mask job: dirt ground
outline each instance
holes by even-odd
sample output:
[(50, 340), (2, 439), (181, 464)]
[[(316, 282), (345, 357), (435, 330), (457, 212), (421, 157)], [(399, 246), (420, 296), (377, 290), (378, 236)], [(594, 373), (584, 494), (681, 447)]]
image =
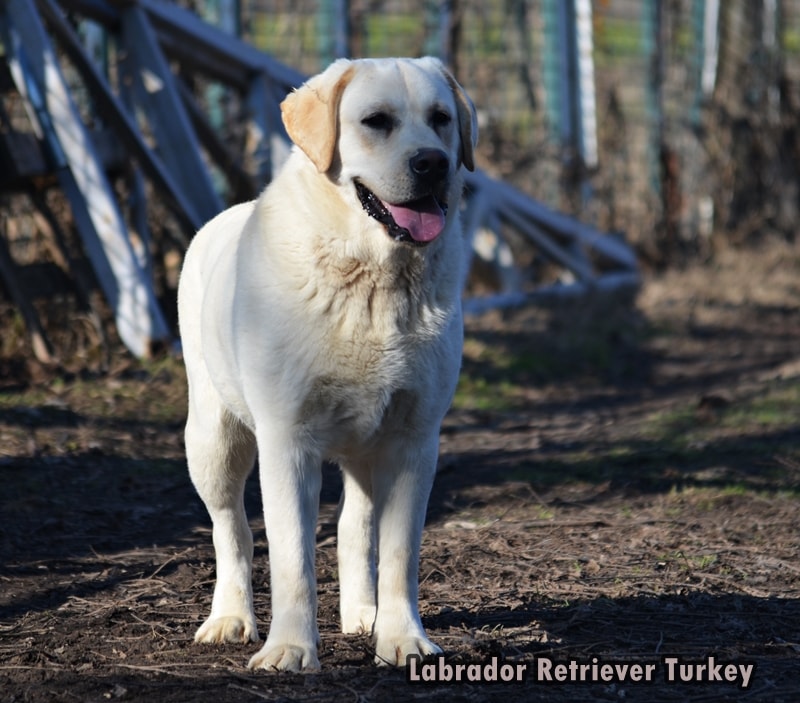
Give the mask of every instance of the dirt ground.
[[(468, 321), (463, 384), (442, 432), (440, 474), (431, 500), (421, 562), (421, 612), (430, 637), (444, 648), (449, 664), (527, 663), (525, 682), (414, 683), (402, 672), (374, 668), (370, 640), (338, 634), (334, 515), (339, 483), (335, 468), (327, 468), (317, 537), (322, 672), (308, 675), (253, 673), (244, 667), (255, 646), (196, 646), (191, 637), (209, 609), (214, 575), (209, 522), (185, 472), (181, 434), (185, 388), (180, 363), (168, 358), (142, 366), (119, 357), (110, 376), (60, 374), (32, 383), (5, 373), (0, 386), (0, 694), (3, 702), (142, 701), (476, 701), (793, 701), (800, 690), (800, 291), (800, 247), (777, 242), (754, 249), (724, 252), (712, 264), (648, 277), (634, 306), (598, 302), (549, 311), (529, 310)], [(541, 664), (653, 664), (651, 681), (547, 681)], [(269, 618), (268, 556), (255, 476), (246, 496), (256, 538), (256, 606), (263, 638)], [(667, 681), (669, 659), (706, 664), (713, 655), (716, 663), (755, 667), (749, 681)]]

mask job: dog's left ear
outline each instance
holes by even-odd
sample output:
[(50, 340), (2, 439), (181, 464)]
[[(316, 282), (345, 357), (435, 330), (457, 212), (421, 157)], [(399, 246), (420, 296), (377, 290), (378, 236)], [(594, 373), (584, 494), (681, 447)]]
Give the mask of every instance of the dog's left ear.
[(456, 103), (459, 127), (460, 143), (461, 141), (460, 157), (463, 164), (469, 171), (474, 171), (475, 167), (474, 158), (474, 150), (477, 144), (478, 134), (477, 114), (473, 102), (448, 70), (442, 67), (443, 72), (454, 95)]
[(285, 98), (281, 104), (282, 119), (290, 139), (309, 157), (320, 173), (326, 173), (330, 168), (334, 157), (338, 135), (338, 109), (342, 93), (349, 82), (355, 69), (350, 60), (340, 59), (333, 63), (323, 72), (313, 77)]

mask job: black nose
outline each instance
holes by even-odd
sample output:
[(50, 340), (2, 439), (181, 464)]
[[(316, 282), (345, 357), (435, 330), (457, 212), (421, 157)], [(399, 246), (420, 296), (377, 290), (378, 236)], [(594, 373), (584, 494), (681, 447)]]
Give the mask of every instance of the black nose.
[(439, 149), (420, 149), (410, 159), (410, 167), (413, 173), (421, 180), (431, 184), (441, 181), (447, 176), (449, 169), (449, 160), (447, 154), (443, 151)]

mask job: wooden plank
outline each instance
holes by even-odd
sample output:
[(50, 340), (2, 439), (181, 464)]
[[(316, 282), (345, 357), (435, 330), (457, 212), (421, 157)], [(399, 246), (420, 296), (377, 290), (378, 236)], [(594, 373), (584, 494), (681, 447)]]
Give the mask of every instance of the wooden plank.
[[(138, 4), (148, 13), (159, 33), (175, 38), (175, 45), (180, 45), (186, 54), (195, 54), (204, 53), (215, 58), (215, 62), (240, 66), (248, 72), (265, 72), (272, 82), (289, 88), (301, 85), (307, 76), (279, 62), (268, 55), (243, 41), (235, 39), (219, 29), (205, 22), (196, 15), (174, 4), (157, 0), (138, 0)], [(124, 5), (129, 0), (114, 0), (115, 4)]]
[(246, 90), (248, 79), (250, 74), (249, 69), (232, 62), (227, 61), (225, 57), (218, 52), (214, 51), (205, 52), (204, 48), (199, 48), (183, 35), (169, 31), (169, 26), (162, 27), (156, 30), (159, 43), (165, 55), (171, 60), (179, 63), (183, 71), (199, 74), (241, 91)]
[(120, 14), (118, 9), (110, 5), (104, 0), (59, 0), (60, 4), (67, 10), (78, 13), (103, 25), (107, 28), (115, 30), (119, 28), (120, 20)]
[(54, 49), (32, 5), (25, 0), (7, 0), (2, 31), (8, 61), (16, 84), (48, 146), (62, 187), (70, 202), (77, 227), (100, 284), (113, 311), (121, 339), (134, 354), (141, 357), (149, 355), (153, 344), (169, 338), (169, 332), (151, 286), (138, 263), (114, 198), (113, 191), (102, 170), (89, 134), (82, 122), (61, 71)]
[(157, 41), (146, 15), (140, 7), (134, 5), (122, 10), (122, 28), (123, 40), (131, 60), (128, 68), (132, 73), (136, 99), (140, 107), (145, 113), (156, 140), (159, 153), (183, 192), (190, 200), (201, 219), (208, 221), (224, 209), (224, 203), (215, 190), (207, 165), (203, 160), (198, 139), (176, 88), (175, 79)]
[(278, 106), (285, 96), (279, 86), (273, 83), (265, 73), (259, 73), (252, 79), (246, 97), (246, 103), (248, 114), (248, 144), (246, 150), (246, 158), (250, 166), (250, 172), (254, 173), (262, 186), (267, 184), (279, 170), (288, 156), (291, 148), (291, 142), (285, 131)]
[(626, 271), (606, 274), (588, 282), (578, 282), (571, 284), (552, 284), (540, 287), (532, 291), (474, 297), (463, 301), (463, 313), (468, 316), (477, 316), (493, 310), (520, 308), (529, 305), (546, 305), (566, 302), (592, 296), (624, 296), (633, 294), (642, 283), (638, 273)]
[[(182, 68), (201, 73), (238, 89), (244, 93), (250, 115), (249, 129), (250, 137), (246, 157), (249, 173), (256, 176), (259, 186), (266, 184), (280, 167), (288, 154), (289, 141), (283, 129), (278, 104), (292, 88), (300, 85), (306, 78), (303, 74), (278, 62), (268, 55), (206, 23), (190, 12), (168, 3), (138, 1), (138, 6), (146, 10), (156, 32), (159, 44), (165, 55), (180, 62)], [(120, 29), (122, 12), (127, 3), (118, 0), (112, 4), (103, 0), (59, 0), (61, 5), (105, 24), (111, 29)], [(205, 145), (206, 140), (198, 133)]]
[(201, 110), (189, 88), (180, 80), (176, 80), (184, 105), (200, 140), (204, 148), (220, 170), (225, 174), (234, 200), (238, 202), (252, 200), (257, 194), (258, 188), (255, 182), (242, 166), (238, 157), (227, 147), (214, 129), (206, 116)]
[(634, 271), (638, 269), (638, 262), (635, 254), (625, 243), (604, 234), (596, 229), (569, 216), (550, 209), (509, 185), (489, 178), (486, 174), (477, 171), (466, 175), (466, 184), (471, 189), (489, 188), (492, 194), (490, 199), (501, 216), (504, 210), (511, 208), (519, 215), (535, 224), (538, 228), (556, 236), (577, 242), (623, 268)]
[(536, 224), (525, 218), (525, 209), (521, 207), (528, 199), (520, 193), (517, 199), (516, 193), (502, 183), (493, 180), (484, 175), (472, 173), (471, 178), (475, 190), (484, 191), (487, 202), (491, 204), (492, 209), (487, 218), (496, 217), (512, 226), (530, 241), (551, 260), (568, 269), (584, 282), (594, 279), (594, 274), (590, 266), (583, 260), (566, 251), (566, 249), (540, 229)]
[(121, 23), (122, 10), (134, 3), (147, 12), (165, 50), (170, 56), (188, 64), (202, 67), (201, 71), (228, 84), (246, 88), (251, 73), (265, 72), (270, 80), (288, 90), (301, 85), (306, 78), (304, 74), (278, 61), (244, 41), (233, 38), (221, 30), (205, 22), (192, 12), (172, 3), (158, 0), (58, 0), (61, 6), (101, 23), (110, 29), (117, 30)]
[[(595, 75), (593, 52), (593, 27), (591, 0), (574, 0), (574, 60), (576, 73), (573, 99), (577, 113), (578, 133), (577, 144), (585, 167), (591, 170), (598, 166), (597, 112), (596, 108)], [(588, 179), (584, 178), (584, 186), (589, 187)]]
[[(481, 227), (488, 227), (497, 234), (496, 219), (504, 220), (537, 247), (547, 257), (575, 274), (580, 279), (572, 283), (563, 283), (541, 286), (532, 291), (510, 290), (500, 294), (470, 298), (464, 301), (465, 314), (478, 315), (493, 309), (507, 309), (536, 304), (547, 304), (596, 295), (626, 295), (636, 290), (640, 284), (637, 261), (634, 253), (626, 244), (568, 216), (549, 209), (509, 185), (492, 179), (480, 171), (466, 174), (468, 198), (464, 218), (466, 241), (471, 243), (475, 231)], [(594, 271), (582, 251), (590, 251), (601, 256), (613, 269), (604, 273)]]
[(567, 251), (533, 224), (524, 220), (516, 210), (505, 208), (498, 211), (498, 216), (513, 226), (539, 249), (546, 256), (573, 273), (584, 283), (595, 279), (594, 273), (587, 263)]
[(85, 53), (78, 37), (52, 0), (37, 0), (37, 4), (48, 27), (58, 39), (61, 47), (81, 74), (99, 111), (129, 152), (139, 163), (149, 179), (154, 183), (160, 194), (187, 231), (193, 234), (201, 227), (205, 220), (197, 213), (195, 208), (158, 156), (148, 146), (141, 135), (134, 119), (111, 89), (106, 79)]

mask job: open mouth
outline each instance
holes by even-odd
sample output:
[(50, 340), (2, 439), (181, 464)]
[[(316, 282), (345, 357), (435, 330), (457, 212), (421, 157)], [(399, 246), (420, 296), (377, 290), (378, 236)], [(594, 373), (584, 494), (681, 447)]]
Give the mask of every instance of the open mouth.
[(360, 202), (366, 213), (386, 227), (389, 236), (396, 241), (408, 243), (418, 246), (426, 245), (438, 237), (444, 229), (448, 205), (439, 202), (435, 196), (428, 195), (416, 200), (398, 204), (391, 204), (381, 200), (364, 185), (356, 180), (355, 185)]

